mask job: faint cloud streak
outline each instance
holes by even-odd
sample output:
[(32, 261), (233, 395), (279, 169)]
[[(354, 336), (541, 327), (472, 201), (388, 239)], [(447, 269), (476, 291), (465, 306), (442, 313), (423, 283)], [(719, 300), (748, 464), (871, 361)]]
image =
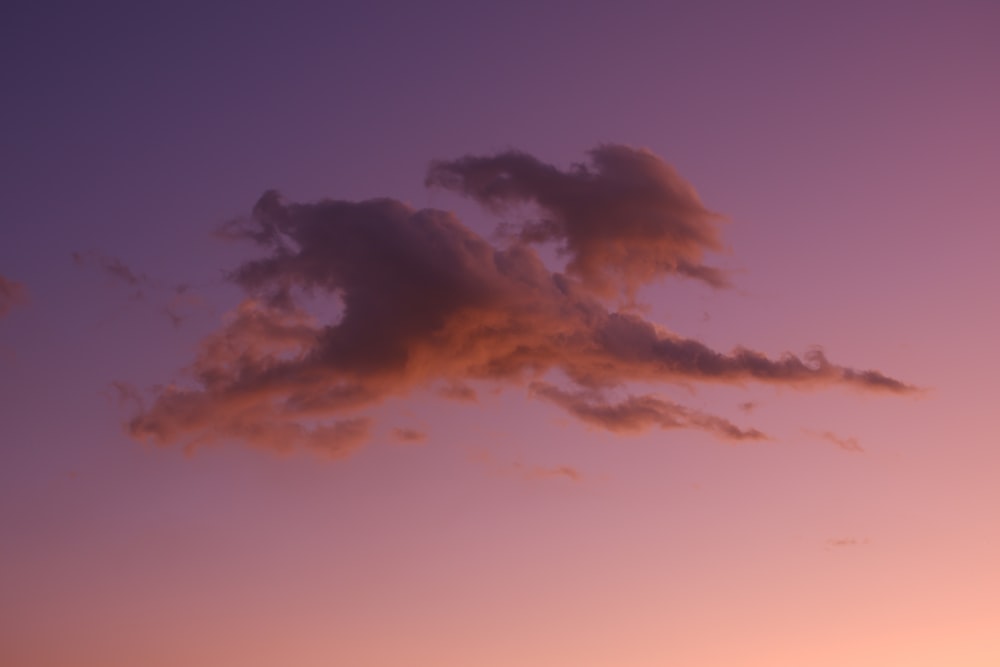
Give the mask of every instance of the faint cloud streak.
[(418, 430), (410, 428), (394, 428), (391, 434), (392, 438), (397, 442), (402, 443), (421, 443), (427, 441), (427, 434)]
[(24, 303), (27, 299), (27, 291), (23, 284), (0, 275), (0, 318), (4, 317), (16, 306)]
[(806, 430), (806, 432), (813, 436), (833, 444), (841, 450), (852, 453), (864, 453), (864, 449), (859, 443), (857, 437), (846, 437), (840, 436), (830, 431), (818, 431)]

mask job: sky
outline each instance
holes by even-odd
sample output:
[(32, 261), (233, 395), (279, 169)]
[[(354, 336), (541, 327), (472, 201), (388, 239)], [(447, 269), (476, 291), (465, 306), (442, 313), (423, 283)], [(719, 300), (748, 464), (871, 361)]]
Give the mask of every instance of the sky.
[(0, 663), (26, 667), (87, 666), (617, 667), (994, 666), (1000, 663), (1000, 488), (994, 389), (1000, 374), (996, 178), (1000, 171), (1000, 4), (982, 1), (712, 2), (418, 2), (9, 3), (0, 22), (0, 196)]

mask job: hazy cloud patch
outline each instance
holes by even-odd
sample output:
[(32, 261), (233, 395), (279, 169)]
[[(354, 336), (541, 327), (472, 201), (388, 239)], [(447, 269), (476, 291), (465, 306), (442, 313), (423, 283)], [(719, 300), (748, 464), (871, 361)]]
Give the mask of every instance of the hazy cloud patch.
[(0, 275), (0, 318), (5, 316), (16, 306), (24, 303), (27, 299), (27, 291), (23, 284)]
[[(151, 278), (143, 272), (137, 271), (117, 257), (106, 255), (99, 251), (71, 252), (72, 261), (78, 266), (84, 268), (95, 268), (113, 281), (132, 289), (131, 298), (153, 305), (176, 326), (180, 326), (192, 311), (204, 305), (199, 295), (188, 284), (168, 285)], [(155, 298), (149, 299), (150, 294)]]
[(456, 401), (474, 403), (478, 402), (478, 394), (473, 388), (466, 384), (453, 381), (442, 387), (437, 390), (437, 394), (441, 397)]
[(140, 299), (143, 295), (141, 288), (151, 285), (152, 281), (144, 274), (134, 270), (117, 257), (110, 256), (94, 251), (82, 252), (78, 251), (71, 254), (74, 264), (83, 267), (95, 267), (113, 280), (136, 289), (134, 296)]
[(864, 449), (860, 444), (856, 437), (848, 437), (840, 436), (830, 431), (818, 431), (806, 430), (806, 432), (815, 437), (833, 444), (841, 450), (852, 453), (864, 453)]
[(489, 450), (476, 448), (469, 450), (469, 456), (471, 460), (485, 466), (496, 474), (517, 477), (527, 481), (562, 480), (576, 483), (584, 481), (584, 476), (576, 467), (569, 465), (544, 466), (526, 464), (518, 460), (507, 462), (498, 460)]
[(832, 538), (827, 540), (825, 545), (829, 548), (846, 548), (862, 546), (869, 544), (869, 540), (867, 538), (861, 539), (850, 537), (844, 537), (840, 538)]
[(394, 428), (391, 434), (392, 438), (397, 442), (402, 443), (421, 443), (427, 441), (427, 434), (418, 430), (410, 428)]
[(551, 467), (526, 465), (519, 462), (514, 462), (510, 467), (524, 479), (530, 480), (563, 479), (572, 482), (581, 482), (584, 476), (574, 467), (566, 465), (555, 466)]

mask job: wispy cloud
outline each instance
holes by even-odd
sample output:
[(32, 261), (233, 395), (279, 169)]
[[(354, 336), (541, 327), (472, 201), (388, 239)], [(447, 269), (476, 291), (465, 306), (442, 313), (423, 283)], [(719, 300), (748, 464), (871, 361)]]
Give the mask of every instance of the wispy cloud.
[(846, 548), (866, 545), (870, 542), (867, 538), (861, 539), (850, 537), (844, 537), (840, 538), (832, 538), (827, 540), (826, 543), (827, 547), (836, 548)]
[(768, 436), (755, 429), (741, 429), (725, 419), (691, 409), (681, 405), (652, 396), (630, 396), (618, 403), (610, 403), (598, 392), (591, 390), (568, 392), (545, 382), (533, 382), (530, 387), (536, 395), (548, 400), (585, 422), (616, 433), (633, 433), (643, 431), (655, 426), (664, 429), (688, 428), (702, 430), (722, 439), (733, 441), (764, 440)]
[(511, 465), (511, 469), (527, 480), (564, 479), (573, 482), (582, 482), (583, 476), (579, 470), (571, 466), (563, 465), (551, 467), (539, 466), (531, 466), (516, 462)]
[(410, 428), (394, 428), (391, 435), (394, 440), (401, 443), (421, 443), (427, 440), (427, 434), (422, 431)]
[(455, 381), (452, 381), (437, 391), (439, 396), (456, 401), (469, 402), (473, 403), (478, 401), (478, 396), (475, 390), (467, 384)]
[(110, 256), (94, 251), (74, 252), (70, 255), (76, 265), (83, 267), (94, 266), (110, 278), (136, 290), (133, 296), (140, 298), (144, 295), (141, 288), (151, 286), (151, 280), (144, 274), (135, 271), (118, 258)]
[(0, 318), (6, 316), (13, 307), (24, 302), (27, 298), (27, 291), (22, 283), (12, 280), (0, 275)]
[(76, 265), (82, 267), (95, 267), (113, 281), (133, 289), (132, 298), (144, 301), (150, 292), (162, 298), (160, 310), (175, 326), (179, 326), (185, 318), (185, 312), (203, 304), (200, 298), (189, 285), (183, 284), (169, 286), (153, 279), (144, 273), (135, 270), (119, 258), (91, 250), (84, 252), (74, 252), (70, 254)]
[[(167, 386), (128, 425), (133, 436), (163, 444), (234, 439), (282, 449), (331, 437), (327, 419), (361, 423), (353, 415), (387, 398), (442, 385), (451, 398), (472, 399), (467, 382), (480, 380), (533, 389), (530, 394), (554, 403), (585, 422), (620, 432), (650, 427), (702, 429), (731, 440), (760, 439), (763, 433), (651, 396), (631, 396), (622, 404), (606, 404), (603, 392), (633, 382), (743, 384), (750, 381), (806, 388), (837, 384), (875, 392), (904, 394), (915, 388), (875, 370), (857, 370), (832, 363), (820, 349), (772, 358), (742, 346), (726, 354), (652, 323), (630, 310), (615, 310), (614, 302), (631, 302), (639, 285), (668, 276), (694, 277), (716, 287), (726, 284), (722, 273), (702, 263), (704, 253), (722, 248), (716, 216), (703, 207), (693, 189), (668, 165), (648, 151), (606, 145), (591, 152), (591, 163), (563, 172), (521, 152), (433, 163), (428, 182), (460, 191), (493, 208), (524, 202), (536, 205), (540, 218), (523, 221), (514, 235), (496, 246), (464, 225), (453, 213), (431, 209), (418, 210), (394, 199), (289, 203), (273, 190), (262, 195), (249, 218), (226, 224), (222, 235), (256, 244), (262, 255), (235, 268), (229, 278), (244, 290), (245, 299), (221, 328), (203, 342), (186, 382)], [(559, 271), (548, 268), (532, 246), (545, 240), (560, 243), (568, 263)], [(310, 308), (319, 299), (327, 299), (340, 315), (334, 323), (322, 323)], [(569, 384), (559, 388), (544, 378), (558, 370)], [(354, 427), (351, 443), (361, 440), (361, 428)]]
[(806, 429), (806, 433), (833, 444), (840, 449), (852, 453), (862, 453), (865, 451), (856, 437), (846, 437), (840, 436), (830, 431), (815, 431)]
[(487, 467), (497, 474), (508, 476), (514, 476), (528, 481), (561, 480), (577, 483), (584, 481), (584, 476), (576, 467), (568, 465), (544, 466), (526, 464), (520, 461), (507, 462), (498, 460), (487, 449), (471, 449), (469, 453), (470, 459)]

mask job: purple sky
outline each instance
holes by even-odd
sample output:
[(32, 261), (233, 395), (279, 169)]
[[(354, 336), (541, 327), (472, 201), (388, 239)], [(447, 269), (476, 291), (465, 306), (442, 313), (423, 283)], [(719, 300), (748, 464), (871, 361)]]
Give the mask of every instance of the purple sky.
[[(9, 3), (0, 14), (0, 196), (0, 551), (0, 662), (36, 667), (61, 664), (118, 665), (502, 665), (994, 665), (1000, 660), (998, 588), (996, 377), (1000, 131), (1000, 4), (967, 2), (410, 2)], [(706, 263), (728, 272), (730, 290), (664, 273), (638, 291), (644, 321), (723, 353), (743, 345), (775, 359), (820, 345), (834, 364), (881, 373), (927, 390), (915, 398), (797, 386), (664, 381), (613, 357), (618, 396), (659, 396), (648, 408), (695, 426), (630, 435), (600, 429), (611, 420), (580, 415), (604, 404), (567, 382), (568, 361), (529, 389), (530, 378), (478, 383), (479, 403), (446, 401), (420, 386), (372, 406), (372, 438), (344, 461), (248, 449), (213, 413), (200, 427), (227, 443), (185, 456), (181, 440), (162, 449), (129, 437), (133, 390), (149, 405), (198, 358), (201, 341), (222, 329), (246, 293), (226, 273), (274, 250), (217, 238), (220, 225), (248, 216), (264, 192), (276, 188), (290, 204), (392, 198), (417, 209), (451, 210), (468, 232), (499, 248), (497, 223), (519, 224), (519, 210), (480, 207), (474, 187), (425, 187), (431, 161), (524, 152), (566, 174), (604, 144), (642, 148), (674, 168), (720, 221), (721, 253), (705, 245)], [(710, 415), (770, 438), (729, 446), (696, 415)], [(340, 312), (322, 290), (301, 302), (322, 320)], [(522, 194), (543, 208), (554, 190), (526, 175)], [(537, 250), (549, 271), (564, 271), (567, 259), (546, 245)], [(588, 196), (585, 188), (546, 210), (557, 218)], [(633, 198), (603, 208), (620, 222)], [(271, 626), (274, 641), (245, 642)], [(487, 312), (507, 312), (531, 291)]]

